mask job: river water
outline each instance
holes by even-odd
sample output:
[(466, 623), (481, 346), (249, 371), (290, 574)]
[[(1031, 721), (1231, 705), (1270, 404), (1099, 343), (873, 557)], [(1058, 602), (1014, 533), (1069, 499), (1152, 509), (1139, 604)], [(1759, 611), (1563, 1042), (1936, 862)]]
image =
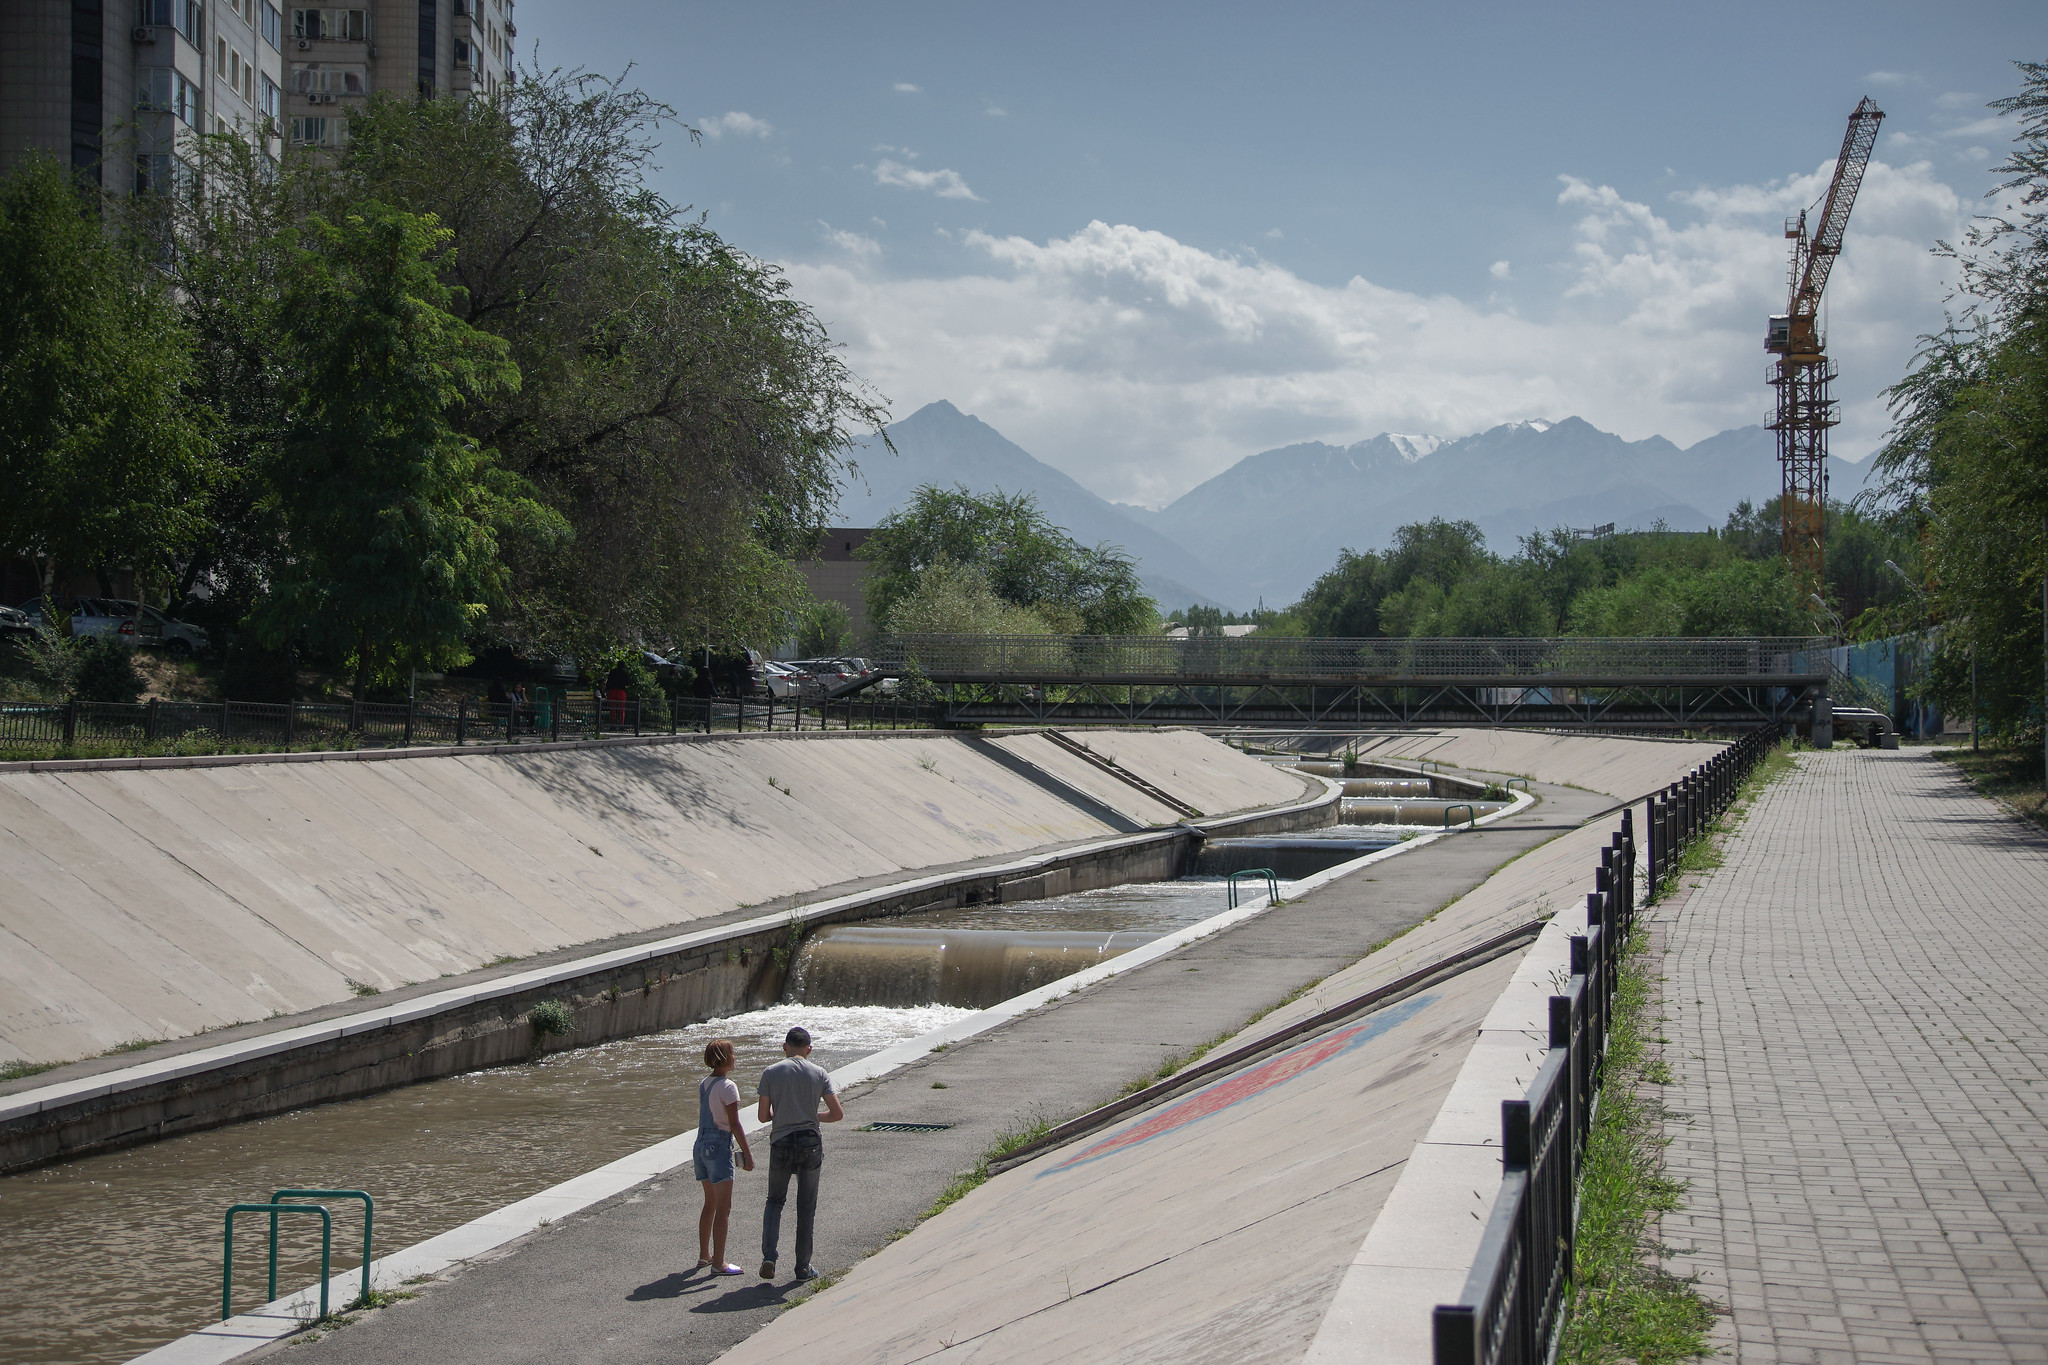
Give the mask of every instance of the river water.
[[(799, 1023), (813, 1033), (815, 1059), (829, 1070), (973, 1012), (941, 1003), (937, 988), (879, 1003), (790, 1003), (685, 1029), (552, 1054), (537, 1062), (477, 1072), (49, 1166), (0, 1180), (0, 1365), (119, 1362), (213, 1321), (219, 1314), (222, 1219), (228, 1204), (263, 1201), (278, 1187), (361, 1188), (376, 1198), (376, 1254), (403, 1248), (694, 1126), (704, 1043), (721, 1035), (736, 1042), (743, 1093), (752, 1100), (752, 1078), (776, 1058), (786, 1029)], [(1038, 901), (941, 911), (880, 921), (865, 932), (943, 938), (952, 930), (1001, 937), (1028, 958), (1058, 941), (1090, 940), (1097, 947), (1064, 953), (1058, 976), (1221, 912), (1228, 894), (1220, 878), (1117, 887)], [(263, 1299), (266, 1222), (246, 1215), (238, 1224), (235, 1308), (244, 1311)], [(318, 1271), (318, 1220), (285, 1220), (279, 1289), (287, 1293), (313, 1281)], [(335, 1201), (335, 1271), (359, 1264), (360, 1225), (348, 1201)], [(1037, 985), (1049, 970), (1041, 960), (1012, 974)]]

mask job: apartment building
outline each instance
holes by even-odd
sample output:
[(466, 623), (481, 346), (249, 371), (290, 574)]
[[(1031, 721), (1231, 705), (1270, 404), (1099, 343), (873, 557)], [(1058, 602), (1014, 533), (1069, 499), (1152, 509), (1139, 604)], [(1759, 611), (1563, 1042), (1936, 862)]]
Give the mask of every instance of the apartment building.
[(165, 188), (191, 173), (191, 139), (201, 132), (236, 132), (275, 158), (286, 144), (334, 148), (344, 138), (348, 108), (374, 92), (463, 97), (494, 96), (510, 82), (515, 28), (511, 0), (371, 0), (355, 6), (280, 6), (268, 0), (0, 0), (0, 171), (31, 147), (45, 148), (114, 190)]
[(188, 171), (192, 138), (203, 132), (237, 132), (274, 157), (280, 149), (285, 42), (283, 13), (267, 0), (10, 0), (0, 6), (0, 169), (32, 147), (45, 148), (113, 190), (161, 187)]
[(286, 134), (293, 146), (336, 147), (345, 136), (348, 107), (372, 94), (494, 97), (512, 78), (511, 52), (516, 33), (511, 0), (376, 0), (352, 6), (290, 7), (287, 21)]

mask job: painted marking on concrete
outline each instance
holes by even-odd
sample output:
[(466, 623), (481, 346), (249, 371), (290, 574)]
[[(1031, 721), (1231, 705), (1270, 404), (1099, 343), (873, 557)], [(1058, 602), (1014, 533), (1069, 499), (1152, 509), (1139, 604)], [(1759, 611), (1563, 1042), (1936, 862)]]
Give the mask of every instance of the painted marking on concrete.
[(1091, 1163), (1116, 1152), (1132, 1148), (1219, 1113), (1299, 1077), (1403, 1023), (1440, 997), (1427, 993), (1396, 1004), (1359, 1023), (1307, 1043), (1222, 1080), (1033, 1176), (1038, 1179)]

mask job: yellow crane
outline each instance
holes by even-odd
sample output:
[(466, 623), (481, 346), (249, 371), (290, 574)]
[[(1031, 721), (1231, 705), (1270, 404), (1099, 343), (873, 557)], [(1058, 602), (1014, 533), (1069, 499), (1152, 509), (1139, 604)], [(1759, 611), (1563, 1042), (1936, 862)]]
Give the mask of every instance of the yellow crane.
[(1768, 376), (1776, 394), (1776, 412), (1768, 427), (1777, 433), (1781, 475), (1781, 550), (1786, 563), (1797, 572), (1810, 595), (1824, 592), (1824, 522), (1827, 488), (1827, 430), (1839, 422), (1830, 387), (1837, 370), (1827, 355), (1818, 315), (1829, 272), (1842, 247), (1849, 219), (1884, 113), (1866, 96), (1853, 111), (1816, 228), (1809, 237), (1807, 210), (1785, 223), (1785, 236), (1793, 241), (1787, 312), (1770, 317), (1764, 348), (1779, 357)]

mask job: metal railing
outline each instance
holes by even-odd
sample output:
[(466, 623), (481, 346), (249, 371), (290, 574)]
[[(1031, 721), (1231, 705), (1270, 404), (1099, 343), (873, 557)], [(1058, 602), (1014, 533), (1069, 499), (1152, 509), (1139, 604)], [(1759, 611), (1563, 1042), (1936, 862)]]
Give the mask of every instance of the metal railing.
[(679, 698), (658, 702), (612, 699), (588, 690), (555, 689), (523, 706), (458, 702), (452, 707), (416, 702), (273, 703), (152, 701), (143, 703), (68, 702), (0, 705), (0, 758), (9, 749), (147, 750), (153, 748), (227, 752), (233, 749), (320, 750), (555, 741), (636, 735), (784, 730), (928, 728), (940, 722), (942, 709), (881, 695), (805, 701), (762, 698)]
[(1270, 868), (1242, 869), (1229, 873), (1226, 880), (1229, 909), (1236, 909), (1239, 904), (1239, 891), (1238, 882), (1240, 878), (1261, 878), (1266, 882), (1269, 904), (1275, 906), (1280, 904), (1276, 871)]
[(221, 1320), (231, 1317), (234, 1218), (239, 1213), (263, 1213), (269, 1216), (267, 1303), (278, 1300), (279, 1219), (282, 1214), (318, 1214), (322, 1221), (322, 1240), (320, 1289), (320, 1318), (328, 1317), (332, 1256), (332, 1213), (325, 1205), (287, 1201), (318, 1198), (343, 1198), (360, 1200), (364, 1209), (360, 1304), (367, 1305), (370, 1299), (373, 1244), (374, 1201), (366, 1191), (352, 1189), (288, 1188), (276, 1190), (267, 1203), (237, 1203), (228, 1208), (224, 1227)]
[[(1634, 810), (1627, 810), (1595, 870), (1595, 890), (1587, 895), (1587, 933), (1570, 939), (1570, 976), (1566, 989), (1549, 1000), (1549, 1051), (1524, 1096), (1502, 1104), (1503, 1179), (1472, 1268), (1456, 1303), (1436, 1305), (1431, 1319), (1435, 1365), (1542, 1365), (1555, 1358), (1568, 1311), (1583, 1157), (1598, 1102), (1623, 952), (1635, 925), (1637, 853)], [(1644, 823), (1647, 905), (1677, 867), (1684, 851), (1732, 801), (1742, 782), (1769, 752), (1771, 738), (1762, 730), (1752, 732), (1649, 801)]]
[(1825, 679), (1824, 655), (1818, 678), (1810, 678), (1810, 656), (1834, 643), (1826, 637), (1649, 638), (1487, 638), (1387, 639), (1244, 637), (987, 636), (903, 634), (882, 639), (874, 656), (883, 671), (899, 676), (914, 668), (936, 681), (1167, 683), (1197, 679), (1266, 681), (1407, 680), (1432, 682), (1619, 685), (1681, 680), (1803, 682)]

